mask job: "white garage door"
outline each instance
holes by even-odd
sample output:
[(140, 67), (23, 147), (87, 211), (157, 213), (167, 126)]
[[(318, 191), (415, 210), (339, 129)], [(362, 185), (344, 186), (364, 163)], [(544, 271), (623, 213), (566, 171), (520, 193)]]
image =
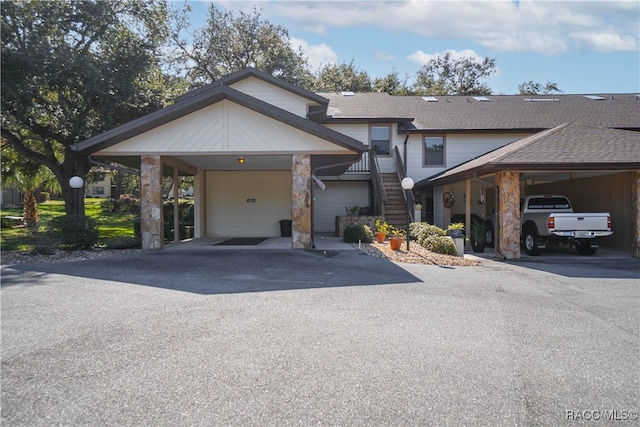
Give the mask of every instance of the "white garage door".
[(335, 232), (335, 217), (346, 215), (345, 207), (356, 205), (363, 207), (369, 206), (369, 185), (368, 181), (324, 181), (326, 187), (324, 191), (314, 183), (314, 215), (313, 219), (315, 232)]
[(291, 171), (208, 171), (206, 175), (206, 235), (211, 237), (215, 236), (236, 237), (271, 237), (280, 236), (280, 226), (279, 221), (283, 219), (291, 219)]

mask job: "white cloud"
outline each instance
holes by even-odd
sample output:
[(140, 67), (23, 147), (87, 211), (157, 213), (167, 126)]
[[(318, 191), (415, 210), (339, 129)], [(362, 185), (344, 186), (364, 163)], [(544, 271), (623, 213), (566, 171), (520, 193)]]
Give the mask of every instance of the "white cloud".
[(377, 59), (384, 62), (392, 62), (396, 60), (396, 59), (395, 55), (384, 52), (378, 51), (375, 54), (376, 59)]
[(259, 3), (270, 16), (278, 16), (290, 18), (298, 28), (310, 29), (319, 34), (325, 34), (331, 27), (354, 28), (370, 26), (384, 30), (398, 32), (410, 32), (427, 37), (466, 40), (497, 51), (533, 52), (546, 55), (557, 55), (573, 50), (622, 51), (637, 50), (640, 43), (637, 28), (640, 3), (636, 1), (557, 1), (521, 0), (517, 3), (510, 0), (482, 1), (446, 1), (411, 0), (402, 2), (314, 1), (282, 1)]
[(329, 46), (323, 43), (322, 44), (312, 45), (305, 40), (292, 37), (290, 41), (291, 46), (295, 49), (301, 48), (305, 54), (313, 71), (319, 70), (322, 66), (330, 64), (336, 64), (338, 61), (338, 56), (334, 50)]

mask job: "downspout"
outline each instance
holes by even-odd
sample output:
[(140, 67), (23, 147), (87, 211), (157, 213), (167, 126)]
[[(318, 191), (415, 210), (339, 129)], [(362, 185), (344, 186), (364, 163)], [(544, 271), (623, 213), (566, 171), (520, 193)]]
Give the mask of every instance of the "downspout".
[(404, 142), (404, 147), (403, 151), (404, 161), (404, 176), (407, 177), (408, 175), (408, 167), (407, 150), (407, 146), (409, 135), (407, 132)]
[(498, 257), (500, 259), (504, 261), (507, 258), (500, 252), (499, 241), (500, 243), (499, 232), (500, 229), (499, 224), (500, 217), (499, 212), (499, 197), (500, 199), (499, 187), (495, 184), (479, 178), (477, 176), (477, 172), (473, 172), (473, 180), (484, 184), (489, 187), (493, 187), (496, 191), (496, 196), (494, 202), (494, 210), (496, 213), (496, 221), (494, 224), (494, 252)]

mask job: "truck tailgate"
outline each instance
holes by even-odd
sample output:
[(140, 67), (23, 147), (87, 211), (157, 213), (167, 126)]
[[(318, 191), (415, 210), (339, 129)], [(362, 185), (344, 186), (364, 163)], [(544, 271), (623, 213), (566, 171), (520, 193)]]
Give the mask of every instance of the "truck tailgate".
[(609, 230), (608, 225), (608, 218), (611, 216), (607, 213), (555, 213), (550, 215), (555, 221), (554, 231), (596, 231)]

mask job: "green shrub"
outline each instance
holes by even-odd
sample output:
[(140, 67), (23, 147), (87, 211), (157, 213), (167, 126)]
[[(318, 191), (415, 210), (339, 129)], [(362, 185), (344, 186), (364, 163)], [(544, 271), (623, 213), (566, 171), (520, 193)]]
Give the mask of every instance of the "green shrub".
[(103, 212), (105, 213), (109, 213), (116, 212), (116, 204), (115, 199), (111, 198), (106, 198), (100, 202), (100, 206)]
[(424, 246), (424, 241), (428, 238), (434, 236), (446, 236), (446, 231), (434, 225), (432, 225), (426, 222), (415, 222), (410, 224), (410, 233), (411, 239), (417, 241), (419, 244)]
[(428, 237), (427, 237), (421, 245), (432, 252), (449, 255), (457, 255), (456, 247), (453, 239), (447, 236), (433, 235)]
[(50, 194), (51, 193), (42, 191), (42, 192), (39, 193), (37, 201), (39, 203), (44, 203), (49, 201), (50, 199)]
[(128, 194), (122, 194), (118, 199), (114, 201), (114, 205), (113, 212), (129, 212), (135, 215), (139, 215), (140, 211), (140, 200), (136, 197), (132, 195)]
[(359, 223), (351, 223), (346, 226), (344, 230), (344, 241), (348, 243), (355, 243), (359, 242), (366, 243), (371, 243), (373, 239), (373, 233), (371, 229), (368, 225), (364, 225)]
[(48, 226), (49, 233), (52, 237), (60, 239), (60, 247), (68, 249), (90, 248), (97, 244), (99, 237), (99, 231), (97, 222), (93, 218), (85, 216), (59, 216), (51, 219)]

